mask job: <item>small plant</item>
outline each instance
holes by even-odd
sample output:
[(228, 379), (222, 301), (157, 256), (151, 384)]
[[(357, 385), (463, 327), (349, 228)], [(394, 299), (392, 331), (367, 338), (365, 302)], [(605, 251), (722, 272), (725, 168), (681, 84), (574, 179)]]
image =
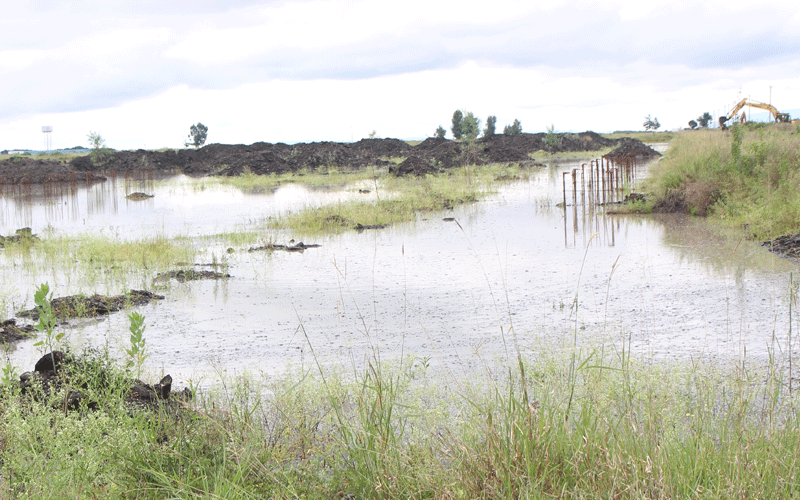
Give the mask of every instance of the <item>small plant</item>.
[(61, 332), (56, 334), (53, 333), (57, 323), (57, 318), (52, 308), (52, 293), (50, 293), (49, 284), (45, 283), (40, 286), (35, 293), (34, 298), (35, 306), (39, 316), (39, 322), (34, 326), (38, 331), (43, 333), (46, 337), (33, 345), (37, 347), (44, 347), (52, 351), (55, 343), (59, 341), (64, 337), (65, 333)]
[(135, 311), (128, 315), (130, 322), (130, 338), (131, 348), (125, 350), (129, 358), (126, 365), (128, 369), (135, 367), (138, 376), (144, 362), (149, 355), (145, 343), (146, 342), (143, 335), (146, 327), (144, 324), (145, 317)]

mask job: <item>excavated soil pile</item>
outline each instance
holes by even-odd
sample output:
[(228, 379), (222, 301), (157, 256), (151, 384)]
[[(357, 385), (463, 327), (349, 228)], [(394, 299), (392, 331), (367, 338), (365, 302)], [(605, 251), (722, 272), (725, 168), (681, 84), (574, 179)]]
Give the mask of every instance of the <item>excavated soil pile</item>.
[[(49, 402), (60, 409), (71, 410), (79, 410), (83, 409), (98, 410), (104, 406), (104, 402), (90, 399), (83, 391), (95, 394), (103, 394), (110, 388), (112, 376), (110, 373), (98, 373), (87, 382), (84, 373), (86, 362), (59, 351), (54, 351), (46, 354), (38, 360), (33, 371), (26, 372), (21, 375), (19, 383), (20, 395), (38, 401)], [(128, 388), (124, 396), (124, 404), (131, 409), (142, 409), (151, 411), (160, 410), (176, 415), (183, 409), (183, 403), (191, 399), (193, 393), (187, 388), (177, 392), (172, 392), (172, 377), (168, 374), (157, 383), (151, 385), (138, 380), (118, 381)]]
[[(115, 296), (103, 296), (96, 294), (92, 296), (76, 295), (56, 298), (51, 301), (52, 310), (58, 319), (63, 321), (71, 318), (100, 316), (112, 313), (133, 305), (144, 305), (153, 300), (165, 299), (164, 297), (147, 291), (131, 290), (126, 294)], [(17, 317), (29, 318), (36, 322), (39, 318), (39, 311), (35, 308), (18, 313)]]
[[(39, 183), (51, 181), (101, 180), (106, 176), (126, 176), (143, 172), (182, 173), (190, 175), (238, 175), (246, 171), (261, 174), (282, 173), (324, 167), (359, 169), (368, 166), (389, 167), (399, 175), (428, 173), (472, 163), (476, 164), (525, 162), (530, 160), (529, 154), (542, 150), (552, 153), (596, 151), (619, 144), (623, 147), (611, 154), (618, 156), (628, 154), (645, 157), (659, 154), (635, 139), (606, 139), (592, 131), (576, 134), (537, 134), (495, 135), (479, 139), (472, 144), (431, 137), (413, 146), (397, 139), (364, 139), (354, 143), (317, 142), (289, 145), (281, 143), (274, 144), (261, 142), (248, 145), (211, 144), (199, 149), (156, 151), (116, 151), (102, 164), (94, 164), (89, 156), (77, 157), (67, 163), (23, 157), (15, 157), (0, 162), (0, 183)], [(409, 164), (396, 168), (391, 158), (404, 158)]]
[(638, 160), (654, 158), (662, 155), (645, 144), (638, 140), (630, 138), (623, 138), (619, 140), (619, 144), (617, 148), (602, 157), (611, 160), (618, 161), (625, 157), (632, 157)]
[(800, 258), (800, 233), (793, 235), (785, 235), (772, 240), (766, 241), (762, 243), (762, 246), (766, 246), (772, 252), (785, 256), (797, 258)]

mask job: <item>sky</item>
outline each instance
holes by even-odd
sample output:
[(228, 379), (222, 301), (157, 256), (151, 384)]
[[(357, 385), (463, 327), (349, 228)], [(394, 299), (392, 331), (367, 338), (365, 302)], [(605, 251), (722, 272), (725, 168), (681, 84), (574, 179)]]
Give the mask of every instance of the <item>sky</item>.
[(608, 0), (598, 2), (557, 0), (537, 1), (335, 0), (325, 1), (191, 0), (16, 0), (5, 5), (0, 19), (0, 149), (44, 149), (43, 125), (52, 126), (52, 148), (87, 146), (90, 131), (102, 135), (108, 147), (119, 149), (182, 147), (194, 122), (208, 125), (208, 143), (356, 141), (369, 136), (420, 139), (432, 136), (439, 125), (448, 130), (454, 110), (471, 111), (484, 122), (489, 114), (497, 117), (498, 130), (518, 118), (525, 132), (544, 132), (548, 126), (559, 132), (642, 130), (646, 115), (658, 119), (664, 131), (683, 127), (706, 111), (718, 117), (744, 97), (773, 104), (781, 111), (800, 116), (800, 2), (733, 0), (697, 2)]

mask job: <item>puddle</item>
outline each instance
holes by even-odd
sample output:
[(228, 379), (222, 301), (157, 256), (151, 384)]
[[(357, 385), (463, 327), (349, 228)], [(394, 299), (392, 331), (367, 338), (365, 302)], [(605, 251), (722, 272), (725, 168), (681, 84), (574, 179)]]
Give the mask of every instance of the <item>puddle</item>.
[[(136, 310), (146, 316), (145, 336), (152, 353), (145, 368), (171, 374), (178, 385), (210, 383), (222, 372), (281, 372), (290, 366), (314, 369), (317, 363), (358, 367), (375, 352), (384, 359), (410, 354), (429, 359), (432, 366), (459, 375), (513, 356), (516, 348), (533, 355), (543, 348), (607, 341), (631, 347), (634, 356), (648, 359), (693, 357), (723, 361), (766, 357), (775, 340), (785, 347), (789, 324), (789, 273), (797, 269), (796, 263), (773, 255), (753, 242), (734, 240), (702, 221), (681, 216), (614, 216), (588, 205), (555, 206), (562, 199), (561, 174), (581, 164), (567, 161), (536, 172), (529, 180), (509, 184), (488, 199), (447, 212), (422, 214), (417, 221), (377, 231), (351, 232), (317, 241), (322, 246), (301, 252), (249, 252), (243, 247), (226, 256), (230, 279), (159, 282), (151, 290), (167, 298)], [(312, 189), (288, 185), (268, 194), (246, 195), (235, 189), (213, 186), (198, 190), (191, 179), (178, 177), (131, 189), (156, 195), (140, 202), (125, 202), (125, 188), (98, 185), (50, 202), (32, 195), (26, 203), (3, 197), (0, 235), (22, 226), (32, 226), (37, 233), (48, 224), (60, 232), (96, 230), (130, 234), (212, 234), (302, 206), (358, 196), (357, 189)], [(127, 339), (127, 317), (115, 313), (106, 319), (85, 321), (68, 329), (71, 341), (122, 350)], [(28, 342), (22, 342), (10, 356), (16, 366), (29, 366), (39, 355)], [(223, 255), (222, 245), (207, 252)]]

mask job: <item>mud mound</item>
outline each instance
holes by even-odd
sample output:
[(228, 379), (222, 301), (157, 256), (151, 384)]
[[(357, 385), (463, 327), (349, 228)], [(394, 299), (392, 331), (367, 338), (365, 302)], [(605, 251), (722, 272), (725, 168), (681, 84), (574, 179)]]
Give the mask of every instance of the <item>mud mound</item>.
[[(154, 294), (148, 291), (132, 290), (126, 294), (115, 296), (103, 296), (96, 294), (90, 297), (78, 295), (57, 298), (52, 300), (51, 304), (53, 312), (59, 320), (63, 320), (81, 317), (92, 317), (105, 315), (133, 305), (144, 305), (153, 300), (164, 299), (164, 296)], [(29, 318), (35, 321), (39, 320), (39, 311), (35, 308), (18, 313), (17, 317)]]
[(389, 167), (389, 172), (397, 176), (413, 175), (418, 176), (429, 174), (433, 174), (438, 172), (438, 168), (433, 165), (431, 161), (418, 156), (409, 156), (406, 160), (395, 166)]
[[(55, 407), (66, 410), (99, 410), (104, 402), (90, 399), (81, 390), (96, 394), (105, 393), (115, 375), (111, 373), (101, 373), (94, 376), (87, 382), (84, 374), (81, 373), (86, 362), (59, 351), (53, 351), (41, 357), (35, 365), (34, 371), (21, 373), (18, 385), (21, 396), (39, 401), (52, 403)], [(183, 403), (191, 399), (193, 393), (187, 388), (176, 392), (172, 392), (172, 377), (167, 375), (157, 383), (150, 385), (139, 380), (121, 381), (129, 387), (124, 399), (125, 405), (131, 409), (143, 409), (151, 411), (164, 410), (174, 415), (183, 409)]]
[(180, 270), (176, 271), (172, 271), (158, 274), (154, 279), (154, 281), (169, 281), (170, 279), (174, 279), (179, 282), (182, 283), (189, 281), (208, 279), (221, 279), (230, 278), (232, 275), (225, 273), (220, 273), (212, 271)]
[(103, 181), (105, 177), (76, 171), (71, 165), (56, 161), (35, 159), (25, 156), (16, 156), (0, 162), (0, 185), (17, 184), (40, 184), (52, 182)]
[(4, 236), (0, 235), (0, 248), (4, 248), (6, 244), (9, 244), (25, 242), (31, 243), (35, 241), (40, 241), (37, 235), (33, 234), (30, 226), (25, 228), (21, 228), (16, 230), (14, 235)]
[(247, 252), (262, 251), (266, 251), (270, 252), (275, 251), (298, 252), (301, 253), (310, 248), (317, 248), (322, 245), (316, 244), (304, 244), (302, 241), (297, 243), (291, 243), (288, 245), (270, 243), (266, 245), (257, 247), (250, 247)]
[(762, 243), (762, 246), (768, 247), (771, 252), (784, 256), (796, 258), (800, 258), (800, 233), (793, 235), (785, 235), (772, 240), (766, 241)]
[(660, 199), (653, 205), (653, 213), (689, 213), (689, 209), (687, 201), (683, 196), (673, 192), (672, 194)]
[(637, 139), (629, 138), (623, 138), (619, 140), (619, 144), (617, 148), (602, 157), (611, 160), (618, 161), (626, 157), (641, 159), (647, 159), (660, 156), (662, 155)]
[(0, 323), (0, 343), (4, 344), (30, 338), (36, 335), (36, 329), (31, 325), (26, 325), (18, 326), (13, 318)]

